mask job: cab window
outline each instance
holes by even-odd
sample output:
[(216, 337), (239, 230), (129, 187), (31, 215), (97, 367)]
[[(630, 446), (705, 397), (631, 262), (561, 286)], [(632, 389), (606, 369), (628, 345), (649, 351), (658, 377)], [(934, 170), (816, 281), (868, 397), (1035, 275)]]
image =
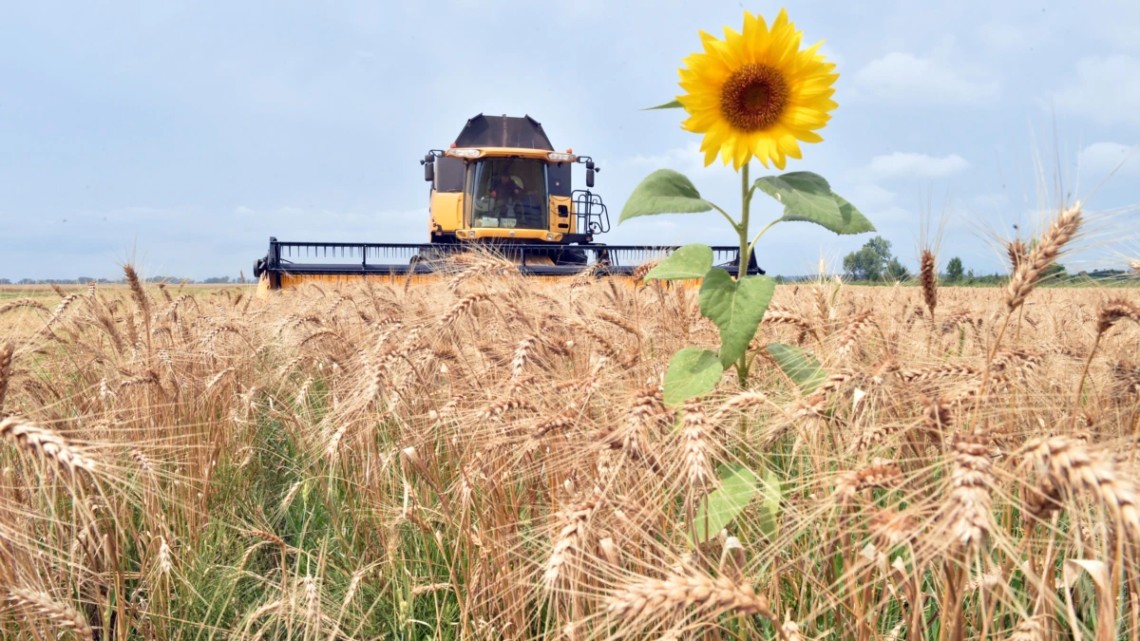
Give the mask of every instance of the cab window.
[(472, 227), (546, 229), (548, 225), (548, 215), (546, 181), (546, 162), (534, 159), (506, 158), (488, 158), (477, 161), (475, 166), (472, 212)]

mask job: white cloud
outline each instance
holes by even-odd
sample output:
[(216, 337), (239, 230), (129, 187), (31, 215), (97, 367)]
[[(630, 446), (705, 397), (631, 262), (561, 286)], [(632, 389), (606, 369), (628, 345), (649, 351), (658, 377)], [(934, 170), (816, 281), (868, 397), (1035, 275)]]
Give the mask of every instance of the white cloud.
[(956, 104), (981, 103), (997, 97), (1000, 85), (996, 80), (984, 77), (948, 61), (931, 57), (921, 57), (905, 52), (892, 52), (871, 62), (855, 73), (854, 80), (859, 89), (878, 99), (903, 104), (939, 103)]
[(1101, 124), (1109, 125), (1122, 124), (1140, 127), (1140, 59), (1126, 55), (1086, 56), (1077, 63), (1075, 78), (1068, 78), (1065, 86), (1054, 95), (1055, 104), (1060, 108), (1071, 113), (1088, 117)]
[(1082, 174), (1096, 180), (1114, 172), (1118, 175), (1140, 175), (1140, 145), (1130, 146), (1112, 142), (1099, 142), (1090, 145), (1081, 150), (1078, 155), (1078, 165)]
[(879, 209), (894, 205), (897, 197), (895, 193), (871, 182), (861, 181), (849, 190), (844, 190), (846, 198), (861, 210), (872, 209)]
[(890, 154), (877, 156), (872, 159), (867, 168), (870, 176), (873, 180), (878, 180), (903, 177), (937, 178), (944, 177), (963, 171), (970, 167), (970, 163), (956, 153), (940, 157), (920, 153), (904, 152), (895, 152)]

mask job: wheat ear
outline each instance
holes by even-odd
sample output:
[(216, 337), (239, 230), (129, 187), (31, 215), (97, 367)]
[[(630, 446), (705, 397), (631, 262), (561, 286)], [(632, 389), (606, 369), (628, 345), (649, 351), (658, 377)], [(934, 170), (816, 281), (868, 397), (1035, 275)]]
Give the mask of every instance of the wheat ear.
[(1012, 311), (1020, 307), (1038, 282), (1043, 271), (1054, 263), (1064, 246), (1074, 238), (1080, 227), (1082, 220), (1082, 205), (1078, 201), (1071, 208), (1062, 211), (1042, 236), (1037, 244), (1023, 260), (1019, 259), (1006, 291), (1007, 308)]
[(964, 547), (979, 546), (992, 530), (994, 525), (991, 511), (993, 480), (992, 462), (989, 457), (989, 439), (981, 434), (963, 434), (954, 439), (954, 456), (951, 475), (951, 488), (948, 509), (950, 535)]
[(920, 279), (924, 301), (930, 313), (931, 323), (933, 323), (935, 309), (937, 305), (937, 284), (936, 261), (934, 253), (928, 248), (924, 248), (921, 253), (920, 260)]
[(546, 563), (543, 578), (543, 584), (547, 590), (553, 589), (567, 570), (573, 573), (575, 563), (584, 546), (590, 520), (598, 505), (597, 497), (590, 497), (567, 507), (557, 515), (556, 520), (560, 527), (559, 532), (553, 543), (551, 554)]
[[(1098, 309), (1097, 333), (1092, 347), (1084, 365), (1077, 392), (1077, 401), (1079, 405), (1090, 366), (1102, 337), (1118, 321), (1129, 318), (1140, 323), (1140, 307), (1126, 300), (1117, 298), (1104, 301)], [(2, 393), (0, 393), (0, 401), (2, 401)]]
[(774, 621), (767, 599), (755, 592), (751, 585), (744, 581), (736, 581), (726, 576), (714, 578), (703, 574), (674, 574), (661, 578), (643, 578), (626, 584), (618, 589), (609, 597), (606, 607), (607, 612), (631, 627), (641, 627), (659, 621), (663, 615), (689, 611), (699, 617), (712, 617), (725, 612), (734, 612), (747, 615), (758, 614)]
[(20, 418), (12, 416), (0, 420), (0, 440), (13, 441), (18, 448), (32, 454), (52, 461), (65, 471), (72, 472), (77, 469), (93, 472), (96, 466), (95, 462), (75, 450), (63, 436), (54, 431), (37, 425)]
[(94, 633), (88, 622), (77, 609), (70, 605), (57, 601), (49, 594), (45, 592), (23, 588), (8, 588), (8, 601), (15, 608), (24, 610), (28, 613), (48, 620), (61, 629), (71, 631), (80, 639), (93, 641)]
[(1135, 480), (1122, 478), (1110, 458), (1090, 452), (1081, 441), (1066, 436), (1059, 436), (1047, 439), (1036, 439), (1026, 445), (1027, 459), (1046, 475), (1046, 479), (1071, 492), (1086, 492), (1098, 498), (1108, 512), (1134, 541), (1140, 542), (1140, 511), (1138, 507), (1137, 488)]
[(0, 416), (3, 416), (4, 403), (11, 376), (14, 349), (11, 343), (6, 342), (0, 345)]

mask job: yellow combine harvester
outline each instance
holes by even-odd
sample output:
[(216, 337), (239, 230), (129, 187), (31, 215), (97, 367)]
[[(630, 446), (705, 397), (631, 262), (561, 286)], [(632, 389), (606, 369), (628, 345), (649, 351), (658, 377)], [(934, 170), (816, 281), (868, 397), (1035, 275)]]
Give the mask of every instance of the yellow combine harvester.
[[(254, 274), (262, 290), (286, 288), (306, 282), (348, 282), (368, 278), (429, 280), (446, 268), (444, 259), (457, 252), (481, 246), (515, 262), (523, 275), (553, 277), (573, 275), (588, 269), (600, 275), (630, 276), (638, 264), (668, 254), (675, 247), (611, 246), (594, 242), (594, 236), (610, 230), (608, 211), (601, 197), (592, 191), (598, 169), (591, 157), (555, 151), (540, 124), (530, 117), (485, 116), (481, 114), (470, 119), (447, 150), (431, 150), (422, 161), (425, 180), (431, 182), (429, 244), (322, 242), (284, 242), (271, 237), (268, 254), (254, 263)], [(732, 274), (736, 274), (737, 247), (714, 247), (714, 253)], [(571, 169), (576, 164), (584, 164), (586, 190), (573, 190)], [(762, 274), (753, 263), (748, 271)]]

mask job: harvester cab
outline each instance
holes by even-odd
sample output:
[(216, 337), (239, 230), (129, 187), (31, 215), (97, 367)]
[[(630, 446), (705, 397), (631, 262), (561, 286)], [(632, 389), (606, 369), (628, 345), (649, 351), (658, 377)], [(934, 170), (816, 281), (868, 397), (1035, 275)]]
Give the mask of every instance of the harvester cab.
[[(497, 244), (578, 245), (592, 243), (596, 234), (608, 232), (610, 224), (606, 207), (599, 195), (591, 191), (598, 168), (591, 157), (576, 155), (571, 149), (556, 152), (539, 123), (531, 117), (489, 117), (481, 114), (469, 120), (451, 147), (445, 150), (432, 150), (424, 157), (425, 179), (431, 181), (429, 234), (434, 245), (455, 245), (464, 241), (490, 241)], [(554, 264), (581, 263), (585, 260), (584, 252), (549, 252)], [(572, 184), (573, 164), (585, 164), (587, 190), (574, 190)]]
[[(425, 181), (430, 182), (428, 243), (284, 242), (271, 237), (268, 255), (256, 261), (253, 269), (261, 290), (285, 288), (309, 281), (341, 282), (372, 278), (431, 280), (446, 268), (445, 257), (480, 246), (514, 262), (524, 275), (553, 277), (577, 274), (587, 269), (601, 275), (631, 276), (638, 265), (668, 254), (676, 247), (616, 246), (597, 243), (594, 236), (610, 231), (607, 206), (593, 189), (599, 168), (591, 157), (576, 154), (570, 149), (556, 152), (540, 123), (530, 117), (487, 116), (480, 114), (470, 119), (448, 149), (431, 149), (422, 160)], [(734, 275), (738, 247), (713, 247), (716, 258)], [(585, 189), (573, 189), (572, 170), (576, 164), (585, 167)], [(749, 273), (762, 273), (752, 262)]]

